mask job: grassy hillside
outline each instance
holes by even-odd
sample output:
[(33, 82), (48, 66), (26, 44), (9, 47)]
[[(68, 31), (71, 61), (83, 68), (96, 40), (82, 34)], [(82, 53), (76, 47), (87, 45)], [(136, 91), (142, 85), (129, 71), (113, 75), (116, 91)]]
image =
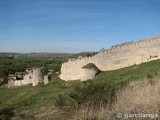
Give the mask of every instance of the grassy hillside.
[[(22, 86), (24, 87), (6, 88), (4, 84), (0, 86), (0, 119), (4, 120), (8, 119), (22, 120), (26, 120), (31, 119), (29, 120), (50, 119), (63, 120), (75, 118), (74, 116), (76, 113), (78, 117), (78, 115), (76, 111), (83, 110), (82, 108), (85, 106), (88, 106), (88, 108), (92, 108), (98, 110), (100, 109), (102, 105), (109, 108), (116, 103), (117, 97), (117, 91), (126, 88), (131, 81), (135, 81), (147, 79), (149, 80), (154, 78), (160, 76), (160, 60), (156, 60), (136, 66), (137, 65), (117, 70), (109, 71), (100, 73), (95, 79), (82, 82), (78, 81), (74, 81), (66, 82), (59, 79), (58, 75), (54, 74), (49, 84), (45, 85), (41, 84), (35, 87), (30, 86), (32, 85)], [(98, 117), (94, 116), (94, 120), (98, 119)]]

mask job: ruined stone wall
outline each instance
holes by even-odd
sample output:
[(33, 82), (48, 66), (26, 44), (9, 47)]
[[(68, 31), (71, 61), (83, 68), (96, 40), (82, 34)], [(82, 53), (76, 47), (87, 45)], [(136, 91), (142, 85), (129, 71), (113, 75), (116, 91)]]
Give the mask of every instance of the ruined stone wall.
[(95, 69), (85, 69), (83, 68), (81, 72), (81, 80), (84, 81), (89, 79), (93, 79), (98, 71)]
[(69, 60), (68, 62), (62, 64), (61, 69), (61, 73), (60, 78), (64, 80), (76, 80), (81, 79), (84, 74), (86, 74), (82, 68), (84, 66), (89, 63), (93, 63), (94, 64), (102, 71), (106, 71), (118, 69), (125, 67), (131, 66), (135, 64), (140, 64), (144, 62), (152, 61), (153, 60), (160, 59), (160, 36), (155, 36), (157, 37), (154, 37), (147, 39), (140, 40), (136, 42), (129, 42), (114, 46), (109, 49), (99, 52), (99, 53), (92, 57), (87, 57), (73, 60)]
[(49, 83), (48, 76), (48, 74), (44, 76), (44, 83), (45, 85)]
[(32, 82), (32, 86), (34, 86), (38, 85), (39, 82), (43, 82), (43, 76), (41, 70), (42, 69), (37, 68), (33, 70), (33, 75)]
[(29, 74), (25, 74), (22, 80), (15, 80), (14, 82), (14, 86), (20, 86), (30, 84), (32, 84), (31, 77), (32, 79), (33, 75), (32, 73), (27, 73)]
[[(8, 87), (19, 86), (30, 84), (32, 84), (32, 86), (34, 86), (38, 85), (39, 82), (43, 82), (44, 77), (43, 76), (40, 68), (36, 68), (30, 71), (26, 74), (24, 75), (22, 80), (10, 80), (8, 83)], [(47, 81), (47, 78), (45, 78), (45, 81)], [(45, 84), (47, 84), (46, 82)]]

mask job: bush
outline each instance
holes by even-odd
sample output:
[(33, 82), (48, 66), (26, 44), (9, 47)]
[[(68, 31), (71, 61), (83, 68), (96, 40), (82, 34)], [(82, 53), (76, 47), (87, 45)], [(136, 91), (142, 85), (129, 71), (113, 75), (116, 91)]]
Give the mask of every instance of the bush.
[(84, 104), (91, 105), (95, 105), (93, 106), (97, 107), (101, 104), (103, 103), (104, 104), (112, 104), (114, 102), (115, 96), (115, 88), (113, 84), (99, 83), (90, 82), (82, 86), (79, 86), (75, 87), (75, 91), (71, 93), (70, 92), (70, 97), (77, 101), (79, 105)]
[(66, 101), (64, 95), (60, 94), (59, 94), (55, 103), (56, 107), (60, 108), (60, 109), (64, 107), (66, 103)]
[(62, 110), (68, 112), (72, 112), (70, 111), (75, 110), (76, 106), (75, 100), (74, 102), (69, 96), (63, 94), (59, 94), (57, 97), (56, 101), (55, 102), (55, 106)]
[(147, 77), (148, 79), (152, 79), (153, 77), (153, 75), (152, 74), (148, 74)]
[(13, 110), (10, 108), (3, 108), (5, 109), (1, 109), (0, 112), (0, 120), (10, 120), (11, 118), (14, 114)]

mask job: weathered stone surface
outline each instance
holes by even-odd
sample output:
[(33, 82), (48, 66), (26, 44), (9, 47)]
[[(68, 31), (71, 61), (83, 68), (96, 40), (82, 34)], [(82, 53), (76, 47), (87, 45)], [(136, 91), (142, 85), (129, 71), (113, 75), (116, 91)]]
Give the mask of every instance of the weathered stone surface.
[[(37, 83), (44, 82), (43, 79), (44, 79), (42, 73), (41, 69), (40, 68), (36, 68), (28, 71), (26, 72), (28, 73), (24, 74), (25, 73), (21, 74), (19, 72), (18, 76), (23, 79), (18, 80), (16, 79), (17, 75), (17, 74), (16, 72), (14, 77), (14, 75), (10, 75), (9, 78), (10, 80), (8, 82), (8, 87), (20, 86), (30, 84), (32, 84), (32, 86), (35, 86), (39, 84)], [(47, 83), (47, 79), (45, 79), (45, 84)]]
[(33, 74), (32, 78), (34, 79), (31, 79), (32, 83), (32, 86), (34, 86), (38, 85), (38, 83), (43, 81), (43, 78), (42, 74), (41, 69), (37, 69), (39, 68), (33, 70)]
[(114, 46), (109, 49), (105, 50), (103, 48), (103, 51), (99, 52), (99, 53), (92, 57), (87, 57), (79, 59), (71, 60), (67, 62), (62, 64), (61, 69), (61, 73), (60, 78), (67, 81), (70, 80), (84, 80), (83, 77), (84, 76), (89, 76), (94, 73), (91, 72), (91, 73), (82, 68), (84, 66), (87, 64), (92, 63), (96, 65), (99, 70), (104, 71), (108, 71), (118, 69), (125, 67), (131, 66), (135, 64), (139, 64), (150, 61), (158, 59), (160, 59), (160, 36), (155, 36), (157, 37), (154, 37), (147, 39), (140, 40), (136, 42), (129, 42), (123, 43), (119, 45)]
[(48, 76), (48, 74), (44, 76), (44, 83), (45, 85), (49, 83)]
[(8, 83), (8, 88), (15, 86), (15, 84), (14, 80), (9, 80)]
[(91, 69), (83, 68), (81, 72), (81, 81), (84, 81), (89, 79), (93, 79), (98, 71), (96, 69), (92, 68)]

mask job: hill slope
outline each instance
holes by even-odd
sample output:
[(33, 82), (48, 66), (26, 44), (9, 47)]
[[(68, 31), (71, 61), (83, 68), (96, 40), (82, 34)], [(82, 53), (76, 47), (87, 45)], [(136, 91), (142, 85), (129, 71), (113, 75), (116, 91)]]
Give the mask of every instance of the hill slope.
[(29, 120), (36, 119), (57, 119), (59, 120), (72, 119), (69, 117), (74, 116), (76, 109), (80, 109), (84, 105), (94, 105), (95, 107), (100, 106), (101, 103), (106, 104), (114, 104), (116, 97), (116, 91), (121, 89), (127, 86), (129, 82), (134, 81), (147, 79), (151, 79), (155, 77), (160, 76), (160, 60), (153, 61), (136, 66), (137, 65), (117, 70), (104, 72), (100, 73), (95, 79), (82, 82), (78, 81), (65, 82), (59, 79), (57, 75), (53, 75), (53, 80), (47, 85), (43, 85), (41, 84), (35, 87), (29, 85), (21, 87), (10, 88), (6, 88), (5, 85), (0, 86), (0, 119), (4, 120), (7, 119), (14, 119), (18, 120), (25, 119), (23, 120), (31, 119)]

